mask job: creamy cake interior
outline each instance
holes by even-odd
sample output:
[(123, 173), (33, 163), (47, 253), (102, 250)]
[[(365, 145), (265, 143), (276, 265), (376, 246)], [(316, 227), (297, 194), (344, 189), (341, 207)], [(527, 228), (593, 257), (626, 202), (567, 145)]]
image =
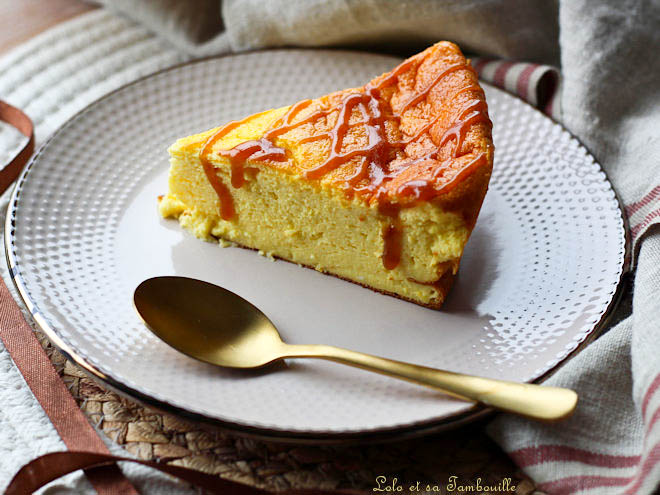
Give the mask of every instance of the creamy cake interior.
[(181, 225), (203, 240), (222, 239), (337, 276), (389, 294), (432, 307), (439, 307), (448, 292), (486, 191), (492, 165), (492, 145), (485, 101), (474, 74), (454, 44), (440, 43), (362, 88), (353, 89), (250, 116), (246, 119), (176, 141), (169, 149), (171, 160), (168, 194), (159, 201), (161, 215), (178, 218)]

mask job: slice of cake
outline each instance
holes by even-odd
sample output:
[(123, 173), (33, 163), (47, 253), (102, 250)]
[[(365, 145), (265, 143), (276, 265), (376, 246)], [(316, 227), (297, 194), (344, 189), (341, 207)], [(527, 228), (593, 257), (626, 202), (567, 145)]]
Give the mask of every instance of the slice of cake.
[(169, 193), (159, 201), (162, 216), (179, 218), (180, 224), (202, 239), (223, 239), (426, 306), (438, 309), (447, 295), (488, 187), (493, 157), (491, 130), (484, 94), (478, 83), (477, 76), (456, 45), (441, 41), (360, 88), (349, 89), (282, 108), (269, 110), (175, 142), (170, 148)]

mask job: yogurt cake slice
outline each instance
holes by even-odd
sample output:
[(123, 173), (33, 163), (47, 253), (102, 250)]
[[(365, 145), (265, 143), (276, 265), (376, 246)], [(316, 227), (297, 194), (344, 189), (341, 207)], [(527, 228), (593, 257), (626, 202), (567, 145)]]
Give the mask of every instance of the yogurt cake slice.
[(203, 240), (223, 239), (432, 308), (441, 307), (456, 274), (463, 250), (476, 221), (492, 171), (493, 147), (486, 101), (476, 74), (455, 44), (441, 41), (359, 88), (344, 90), (282, 108), (265, 111), (196, 135), (179, 139), (170, 148), (169, 193), (160, 199), (159, 208), (163, 217), (177, 217), (182, 225)]

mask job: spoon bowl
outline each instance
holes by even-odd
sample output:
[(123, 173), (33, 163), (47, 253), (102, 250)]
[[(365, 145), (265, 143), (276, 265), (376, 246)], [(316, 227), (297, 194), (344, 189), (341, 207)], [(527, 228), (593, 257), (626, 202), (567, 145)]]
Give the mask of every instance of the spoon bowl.
[(134, 302), (136, 309), (148, 328), (165, 343), (189, 356), (204, 362), (224, 367), (237, 368), (254, 368), (263, 366), (279, 359), (278, 349), (283, 343), (275, 326), (261, 311), (245, 299), (226, 289), (203, 281), (183, 277), (168, 276), (152, 278), (144, 281), (135, 289)]
[(274, 324), (256, 307), (235, 293), (210, 283), (185, 277), (167, 276), (147, 279), (136, 288), (134, 295), (135, 307), (149, 329), (168, 345), (198, 360), (220, 366), (232, 368), (256, 368), (286, 358), (315, 358), (329, 360), (434, 388), (461, 399), (475, 401), (505, 411), (540, 420), (554, 421), (566, 418), (572, 414), (577, 404), (577, 394), (570, 389), (512, 382), (473, 376), (397, 361), (327, 345), (291, 345), (283, 342)]

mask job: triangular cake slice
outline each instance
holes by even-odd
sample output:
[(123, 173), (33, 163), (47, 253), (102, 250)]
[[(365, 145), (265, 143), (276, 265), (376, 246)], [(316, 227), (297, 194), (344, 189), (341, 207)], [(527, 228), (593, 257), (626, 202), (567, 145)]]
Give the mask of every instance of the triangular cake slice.
[(170, 148), (169, 193), (160, 200), (160, 213), (166, 217), (178, 217), (181, 224), (202, 239), (222, 239), (331, 274), (381, 292), (438, 309), (447, 295), (488, 187), (493, 158), (491, 127), (484, 95), (474, 71), (456, 45), (441, 41), (360, 88), (346, 89), (317, 99), (301, 101), (291, 106), (262, 112), (209, 131), (177, 140)]

